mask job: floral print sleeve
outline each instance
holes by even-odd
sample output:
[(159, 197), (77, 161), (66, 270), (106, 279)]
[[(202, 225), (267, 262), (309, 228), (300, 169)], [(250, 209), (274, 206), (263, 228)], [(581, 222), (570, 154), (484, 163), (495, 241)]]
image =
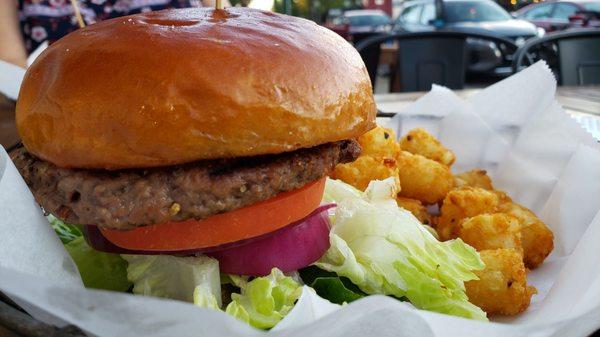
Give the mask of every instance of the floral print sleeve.
[[(19, 16), (21, 24), (21, 28), (28, 53), (32, 52), (44, 41), (53, 42), (78, 28), (77, 20), (70, 0), (19, 0)], [(103, 20), (126, 15), (169, 8), (178, 8), (196, 6), (201, 6), (201, 0), (76, 0), (78, 4), (85, 23), (90, 24)]]

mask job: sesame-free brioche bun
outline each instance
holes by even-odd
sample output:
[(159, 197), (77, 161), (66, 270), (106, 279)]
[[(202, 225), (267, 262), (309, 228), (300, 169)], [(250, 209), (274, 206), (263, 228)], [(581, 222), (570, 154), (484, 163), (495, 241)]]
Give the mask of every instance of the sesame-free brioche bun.
[(199, 160), (279, 153), (359, 136), (373, 127), (376, 112), (370, 80), (361, 57), (351, 45), (333, 32), (305, 19), (245, 8), (213, 9), (209, 7), (154, 12), (112, 19), (77, 30), (50, 46), (27, 71), (21, 89), (16, 112), (17, 127), (23, 142), (29, 152), (60, 167), (112, 169), (153, 167), (185, 163)]

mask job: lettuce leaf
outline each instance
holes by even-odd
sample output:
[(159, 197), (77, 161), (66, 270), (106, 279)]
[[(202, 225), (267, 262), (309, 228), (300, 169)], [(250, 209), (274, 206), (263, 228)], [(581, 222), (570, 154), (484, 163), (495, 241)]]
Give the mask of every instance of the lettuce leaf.
[(333, 303), (340, 304), (348, 303), (366, 296), (368, 295), (363, 292), (346, 277), (341, 277), (334, 273), (326, 271), (315, 266), (310, 266), (300, 270), (299, 273), (304, 283), (314, 289), (319, 296)]
[[(232, 293), (230, 302), (225, 309), (226, 313), (257, 328), (264, 329), (269, 329), (273, 327), (291, 311), (302, 290), (301, 285), (292, 278), (283, 274), (280, 270), (274, 267), (269, 275), (252, 279), (232, 275), (230, 276), (232, 283), (240, 288), (240, 293)], [(209, 293), (205, 290), (197, 287), (194, 292), (194, 303), (199, 306), (208, 308), (217, 309), (214, 296)]]
[(326, 193), (337, 206), (330, 238), (331, 247), (315, 265), (321, 268), (348, 278), (363, 291), (368, 294), (381, 294), (390, 295), (400, 298), (405, 297), (419, 308), (479, 320), (487, 320), (486, 315), (481, 309), (469, 302), (465, 292), (464, 282), (478, 278), (472, 271), (484, 269), (484, 265), (477, 252), (459, 239), (445, 242), (440, 242), (409, 212), (397, 206), (394, 200), (398, 190), (393, 178), (382, 181), (373, 181), (364, 193), (357, 198), (348, 193), (349, 189), (342, 181), (328, 180), (326, 187)]
[(220, 307), (221, 302), (221, 288), (219, 268), (217, 260), (201, 255), (197, 256), (181, 257), (166, 255), (121, 255), (129, 264), (127, 268), (127, 277), (133, 284), (133, 293), (144, 295), (174, 299), (183, 301), (194, 302), (194, 297), (203, 298), (207, 297), (211, 301), (209, 293)]
[(66, 249), (76, 264), (82, 279), (85, 287), (99, 289), (125, 292), (131, 287), (131, 283), (127, 278), (127, 262), (122, 259), (118, 254), (112, 254), (97, 251), (90, 247), (82, 236), (80, 236), (64, 245)]
[(47, 216), (47, 219), (61, 240), (62, 244), (66, 244), (78, 238), (83, 236), (83, 235), (79, 227), (75, 225), (68, 224), (62, 221), (51, 214)]
[(361, 292), (357, 292), (349, 289), (348, 285), (344, 283), (340, 277), (318, 277), (309, 285), (315, 290), (317, 294), (333, 303), (340, 304), (348, 303), (366, 296), (366, 295)]
[(324, 191), (323, 198), (323, 203), (336, 203), (346, 199), (362, 199), (364, 196), (363, 192), (350, 185), (345, 183), (340, 180), (330, 179), (328, 178), (326, 182), (326, 187)]
[(204, 285), (205, 284), (200, 284), (195, 287), (193, 294), (193, 303), (198, 306), (202, 307), (216, 310), (220, 310), (220, 306), (214, 294), (210, 292), (209, 288)]
[(131, 286), (131, 282), (128, 281), (126, 272), (127, 264), (118, 254), (105, 253), (97, 251), (88, 245), (84, 238), (79, 226), (66, 223), (52, 215), (46, 217), (61, 240), (65, 248), (76, 264), (84, 285), (89, 288), (117, 291), (127, 291)]
[(248, 322), (252, 326), (263, 329), (273, 328), (293, 307), (301, 292), (301, 285), (295, 281), (290, 277), (286, 276), (279, 270), (274, 268), (268, 276), (256, 278), (248, 282), (240, 288), (240, 294), (232, 293), (232, 301), (227, 307), (225, 311), (229, 314)]

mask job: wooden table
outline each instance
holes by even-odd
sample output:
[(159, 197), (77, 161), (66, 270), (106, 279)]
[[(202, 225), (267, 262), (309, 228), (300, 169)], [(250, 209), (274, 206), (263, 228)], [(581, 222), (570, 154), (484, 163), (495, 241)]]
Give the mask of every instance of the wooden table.
[(18, 137), (15, 126), (14, 116), (15, 106), (15, 102), (5, 97), (4, 95), (0, 94), (0, 144), (6, 148), (14, 144), (18, 141)]

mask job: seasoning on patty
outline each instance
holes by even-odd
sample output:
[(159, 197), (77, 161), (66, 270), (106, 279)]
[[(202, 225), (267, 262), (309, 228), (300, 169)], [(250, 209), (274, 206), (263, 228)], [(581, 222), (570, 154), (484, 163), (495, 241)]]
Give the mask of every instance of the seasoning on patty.
[(48, 162), (37, 159), (22, 148), (12, 152), (12, 159), (40, 204), (44, 205), (45, 211), (52, 213), (71, 223), (99, 226), (116, 229), (130, 229), (138, 226), (190, 219), (202, 219), (271, 198), (280, 193), (294, 190), (329, 174), (337, 164), (354, 161), (360, 152), (360, 148), (356, 140), (346, 140), (280, 154), (224, 160), (205, 160), (173, 167), (132, 170), (107, 171), (60, 168)]

